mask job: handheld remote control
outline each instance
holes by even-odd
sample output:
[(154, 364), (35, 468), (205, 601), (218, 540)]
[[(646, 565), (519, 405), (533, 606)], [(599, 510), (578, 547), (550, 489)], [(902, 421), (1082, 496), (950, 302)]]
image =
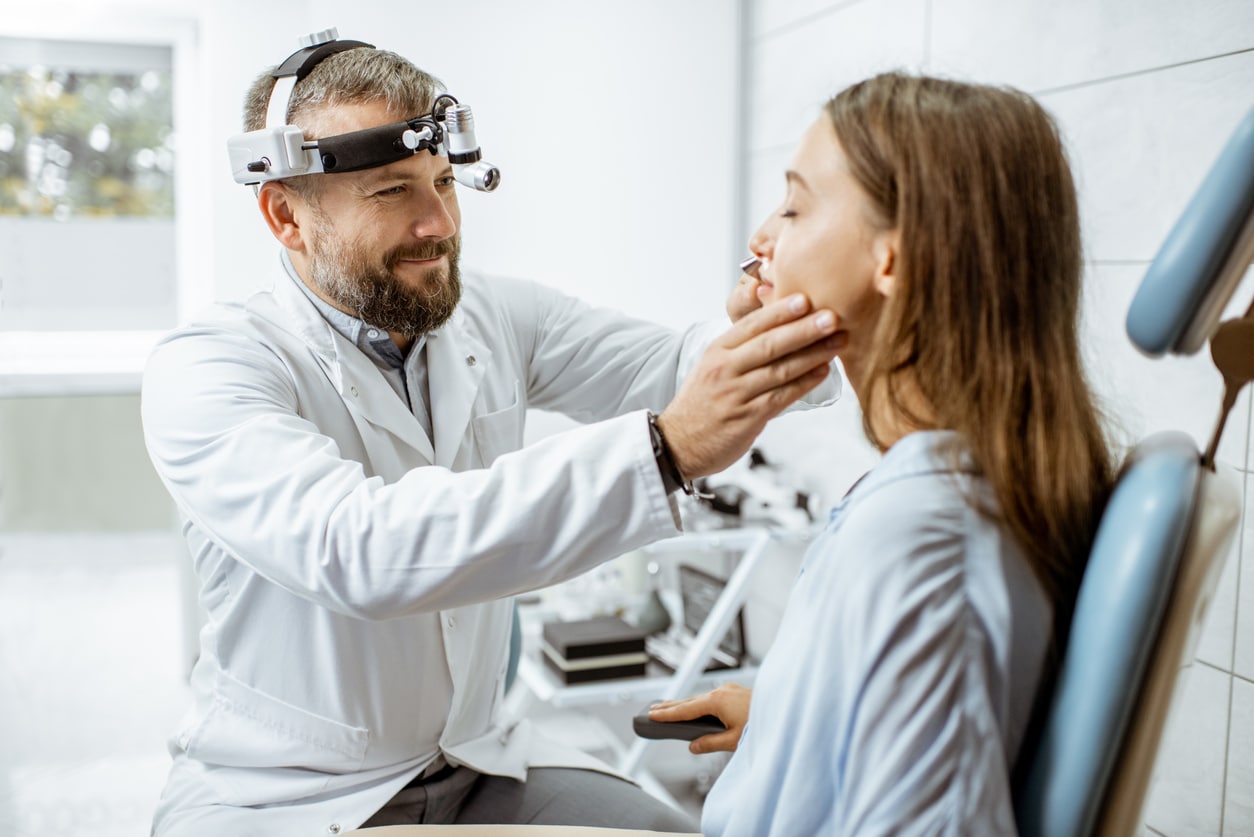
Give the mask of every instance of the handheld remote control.
[(708, 734), (725, 731), (726, 727), (716, 716), (706, 715), (692, 720), (668, 722), (650, 720), (648, 713), (650, 709), (646, 708), (633, 718), (633, 728), (637, 736), (649, 739), (665, 739), (692, 740)]

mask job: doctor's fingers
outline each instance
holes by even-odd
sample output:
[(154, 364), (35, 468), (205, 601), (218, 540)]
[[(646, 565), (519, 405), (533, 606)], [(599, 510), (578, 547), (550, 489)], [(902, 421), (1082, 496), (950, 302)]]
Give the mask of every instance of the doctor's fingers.
[[(847, 339), (847, 334), (837, 332), (839, 325), (837, 317), (831, 311), (822, 310), (799, 319), (778, 324), (752, 335), (739, 344), (724, 348), (727, 366), (734, 374), (741, 375), (760, 368), (768, 367), (782, 360), (786, 360), (809, 347), (827, 345), (826, 340), (836, 339), (835, 349), (839, 349)], [(747, 320), (762, 312), (755, 312), (740, 321)]]
[(742, 276), (728, 298), (726, 308), (730, 320), (734, 323), (756, 310), (763, 308), (763, 303), (758, 294), (761, 283), (756, 279), (746, 274)]
[(715, 341), (713, 345), (719, 345), (729, 349), (739, 346), (759, 335), (786, 324), (804, 318), (812, 312), (811, 302), (804, 294), (796, 293), (767, 304), (759, 304), (735, 321), (729, 329)]
[(781, 409), (816, 386), (830, 373), (830, 363), (847, 341), (847, 336), (842, 334), (824, 338), (786, 356), (749, 370), (738, 377), (737, 386), (745, 403), (756, 404), (765, 396)]

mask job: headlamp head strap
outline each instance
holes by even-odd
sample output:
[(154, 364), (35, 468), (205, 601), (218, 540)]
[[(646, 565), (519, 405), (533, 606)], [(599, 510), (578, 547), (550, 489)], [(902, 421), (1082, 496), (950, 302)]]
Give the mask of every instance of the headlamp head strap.
[(275, 127), (287, 124), (287, 112), (294, 86), (308, 75), (319, 63), (332, 55), (352, 49), (361, 48), (373, 48), (374, 45), (354, 40), (330, 40), (325, 42), (303, 47), (290, 55), (270, 74), (276, 79), (268, 105), (266, 127)]
[(384, 165), (408, 158), (423, 149), (437, 155), (444, 136), (442, 126), (431, 117), (428, 116), (324, 138), (318, 140), (318, 150), (324, 172), (331, 173), (351, 172)]

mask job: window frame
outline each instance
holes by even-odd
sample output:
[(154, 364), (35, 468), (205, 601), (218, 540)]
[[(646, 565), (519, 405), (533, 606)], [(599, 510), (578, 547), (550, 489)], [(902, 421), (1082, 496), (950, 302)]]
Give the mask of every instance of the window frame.
[[(4, 22), (3, 33), (6, 37), (168, 47), (171, 51), (173, 82), (173, 126), (178, 142), (174, 168), (175, 210), (175, 307), (177, 323), (183, 323), (210, 302), (212, 282), (205, 259), (197, 252), (206, 246), (204, 232), (211, 224), (210, 174), (214, 167), (206, 163), (215, 159), (208, 124), (207, 93), (202, 83), (197, 21), (186, 17), (139, 18), (127, 21), (116, 15), (82, 15), (68, 21), (46, 13), (36, 13), (30, 19)], [(139, 392), (143, 368), (150, 350), (169, 329), (134, 331), (0, 331), (0, 397), (118, 394)]]

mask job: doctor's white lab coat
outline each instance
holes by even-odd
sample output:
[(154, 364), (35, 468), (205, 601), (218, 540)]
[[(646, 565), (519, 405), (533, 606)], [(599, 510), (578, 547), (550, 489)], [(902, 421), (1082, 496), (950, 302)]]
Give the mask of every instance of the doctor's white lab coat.
[[(664, 408), (701, 350), (726, 324), (678, 333), (591, 307), (534, 284), (466, 276), (464, 299), (450, 322), (427, 338), (434, 443), (371, 361), (329, 326), (286, 270), (278, 269), (272, 289), (169, 336), (154, 351), (145, 374), (142, 404), (146, 440), (155, 467), (179, 507), (208, 618), (192, 680), (196, 703), (170, 741), (174, 765), (153, 826), (161, 835), (331, 835), (357, 827), (442, 751), (447, 759), (487, 773), (523, 778), (529, 766), (605, 767), (598, 761), (536, 735), (526, 723), (507, 729), (498, 721), (511, 625), (511, 596), (572, 577), (614, 556), (678, 532), (677, 518), (658, 475), (643, 410)], [(522, 449), (526, 408), (547, 408), (593, 423)], [(812, 400), (834, 394), (835, 377)]]

